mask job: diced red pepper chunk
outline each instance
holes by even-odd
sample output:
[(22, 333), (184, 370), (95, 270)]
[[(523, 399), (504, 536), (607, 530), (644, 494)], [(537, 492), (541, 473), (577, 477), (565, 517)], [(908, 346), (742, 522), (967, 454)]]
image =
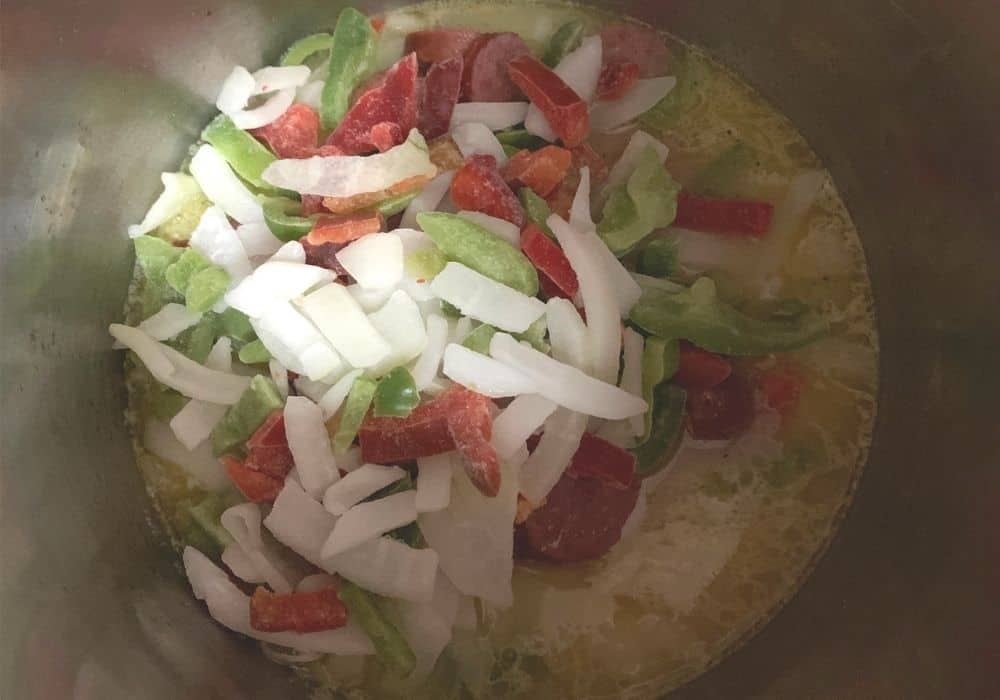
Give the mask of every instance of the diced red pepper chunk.
[(765, 202), (714, 199), (681, 191), (678, 197), (677, 210), (674, 226), (703, 232), (740, 234), (758, 237), (764, 235), (769, 229), (773, 214), (773, 205)]
[(432, 65), (428, 71), (423, 83), (420, 99), (420, 106), (418, 116), (418, 129), (428, 141), (448, 133), (453, 110), (459, 98), (464, 63), (460, 54), (452, 58)]
[(540, 270), (538, 273), (539, 283), (542, 298), (546, 301), (553, 298), (561, 298), (572, 299), (572, 297), (568, 296), (550, 277)]
[(584, 433), (579, 446), (565, 472), (570, 476), (576, 478), (595, 478), (614, 488), (627, 489), (632, 485), (635, 475), (636, 457), (628, 451), (591, 433)]
[(598, 100), (615, 100), (621, 98), (638, 81), (640, 70), (639, 65), (629, 61), (617, 61), (606, 64), (602, 69), (598, 82), (596, 95)]
[(369, 234), (381, 231), (385, 223), (383, 215), (374, 211), (332, 217), (322, 217), (316, 221), (312, 229), (305, 238), (311, 245), (320, 245), (326, 243), (337, 243), (342, 244), (350, 242)]
[(402, 142), (417, 122), (417, 57), (411, 52), (391, 67), (356, 99), (340, 123), (327, 140), (327, 144), (338, 148), (348, 155), (362, 155), (378, 150), (384, 151)]
[(228, 475), (243, 495), (250, 501), (256, 503), (264, 503), (273, 502), (283, 488), (285, 478), (279, 478), (250, 467), (233, 456), (223, 456), (221, 460)]
[(450, 29), (440, 28), (413, 32), (407, 35), (404, 46), (404, 52), (408, 53), (412, 52), (416, 53), (418, 60), (424, 64), (432, 64), (444, 62), (455, 57), (461, 57), (472, 43), (480, 36), (480, 32), (463, 29)]
[(513, 186), (523, 185), (530, 188), (541, 197), (547, 196), (565, 179), (572, 162), (572, 155), (570, 151), (550, 144), (534, 152), (525, 149), (516, 153), (503, 168), (503, 175), (506, 181)]
[(317, 155), (320, 129), (320, 119), (318, 113), (312, 108), (303, 104), (293, 104), (285, 113), (272, 123), (249, 131), (254, 137), (263, 142), (280, 158), (291, 159), (307, 158)]
[(337, 629), (347, 624), (348, 610), (333, 587), (309, 592), (274, 593), (262, 587), (258, 587), (250, 599), (250, 622), (253, 629), (264, 632), (287, 632), (306, 633)]
[(566, 147), (572, 148), (582, 143), (589, 134), (590, 127), (588, 106), (576, 92), (568, 85), (551, 69), (530, 55), (522, 55), (509, 62), (507, 66), (508, 73), (513, 81), (538, 108)]
[(552, 281), (565, 297), (573, 298), (579, 290), (579, 283), (576, 275), (564, 252), (556, 243), (546, 236), (542, 230), (534, 224), (529, 224), (522, 230), (520, 242), (522, 250), (539, 272)]
[(735, 373), (715, 387), (688, 392), (686, 401), (687, 429), (693, 438), (701, 440), (732, 440), (745, 432), (753, 422), (755, 416), (754, 391), (747, 380), (739, 374)]
[(496, 497), (501, 484), (501, 474), (497, 454), (489, 438), (489, 431), (484, 431), (481, 425), (474, 421), (468, 421), (452, 413), (448, 422), (449, 432), (459, 453), (462, 457), (466, 474), (479, 491), (488, 497)]
[(454, 204), (461, 209), (481, 212), (513, 223), (520, 228), (525, 224), (526, 215), (517, 197), (504, 180), (497, 166), (496, 159), (491, 155), (478, 154), (471, 157), (456, 174), (451, 185), (451, 196)]
[(731, 375), (733, 370), (732, 364), (723, 356), (699, 348), (685, 341), (681, 341), (680, 346), (678, 370), (671, 380), (686, 390), (710, 389), (721, 383)]
[(294, 460), (287, 441), (283, 411), (275, 410), (255, 432), (247, 442), (247, 449), (248, 455), (244, 464), (248, 468), (253, 469), (283, 480), (294, 465)]
[(759, 373), (757, 377), (757, 386), (760, 390), (767, 404), (783, 416), (789, 415), (797, 406), (800, 398), (802, 383), (802, 379), (800, 375), (789, 367), (777, 367)]

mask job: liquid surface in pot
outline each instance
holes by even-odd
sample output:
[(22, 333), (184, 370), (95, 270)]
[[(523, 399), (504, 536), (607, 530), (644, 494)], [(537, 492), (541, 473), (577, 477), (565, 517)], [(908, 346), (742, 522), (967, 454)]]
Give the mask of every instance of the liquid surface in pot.
[[(500, 611), (480, 604), (476, 629), (456, 633), (427, 683), (420, 685), (390, 679), (372, 657), (326, 657), (297, 667), (319, 683), (321, 697), (396, 697), (653, 698), (703, 672), (763, 624), (795, 591), (829, 541), (848, 502), (865, 459), (875, 411), (877, 345), (870, 286), (860, 239), (828, 173), (792, 124), (737, 77), (690, 46), (665, 33), (673, 74), (684, 74), (687, 92), (682, 106), (656, 135), (671, 149), (665, 167), (682, 186), (694, 185), (712, 163), (739, 163), (719, 196), (776, 203), (775, 227), (761, 240), (672, 229), (655, 235), (678, 240), (680, 266), (689, 275), (702, 274), (714, 280), (722, 298), (751, 314), (773, 309), (776, 300), (794, 298), (826, 312), (833, 332), (808, 347), (776, 356), (733, 359), (737, 371), (749, 377), (786, 373), (798, 378), (799, 394), (795, 408), (780, 413), (761, 401), (753, 426), (731, 445), (686, 439), (666, 470), (644, 483), (639, 509), (616, 548), (598, 561), (567, 565), (519, 561), (514, 568), (514, 606)], [(542, 52), (553, 31), (569, 19), (580, 19), (593, 34), (610, 18), (571, 6), (444, 3), (408, 7), (385, 15), (382, 40), (435, 26), (518, 32), (536, 53)], [(138, 460), (160, 515), (177, 542), (191, 542), (190, 503), (202, 496), (178, 466), (154, 456), (144, 447), (152, 424), (147, 375), (134, 367), (130, 374), (130, 421), (135, 433)], [(630, 133), (594, 136), (590, 143), (611, 163), (622, 152)], [(136, 320), (138, 296), (129, 311)]]

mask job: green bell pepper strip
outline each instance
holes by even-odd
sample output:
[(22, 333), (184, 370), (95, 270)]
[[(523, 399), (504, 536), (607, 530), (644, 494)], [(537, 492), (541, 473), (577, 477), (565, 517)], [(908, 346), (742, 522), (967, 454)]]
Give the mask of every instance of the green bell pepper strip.
[(517, 150), (525, 149), (534, 150), (547, 145), (546, 141), (530, 133), (525, 128), (513, 128), (494, 133), (496, 137), (503, 147), (509, 146), (513, 147)]
[(698, 279), (691, 287), (675, 293), (647, 290), (630, 312), (630, 319), (645, 331), (664, 338), (674, 338), (687, 340), (705, 350), (726, 355), (758, 356), (800, 348), (826, 335), (829, 329), (828, 322), (820, 315), (810, 311), (794, 319), (778, 318), (763, 320), (750, 317), (718, 299), (714, 282), (704, 277)]
[(211, 435), (213, 454), (219, 456), (230, 452), (248, 439), (273, 411), (282, 408), (284, 401), (273, 381), (268, 377), (257, 375), (252, 379), (249, 387), (245, 390), (236, 403), (229, 407), (221, 420), (212, 431)]
[(648, 147), (642, 152), (636, 167), (626, 183), (612, 188), (604, 208), (601, 220), (597, 228), (599, 234), (611, 251), (621, 258), (654, 230), (668, 226), (672, 223), (676, 215), (677, 196), (681, 188), (670, 176), (652, 147)]
[(664, 383), (657, 388), (654, 395), (650, 436), (643, 444), (630, 450), (637, 458), (636, 470), (642, 479), (660, 471), (668, 464), (679, 447), (682, 440), (685, 413), (686, 391), (670, 383)]
[(512, 145), (508, 144), (501, 144), (501, 147), (504, 153), (508, 158), (512, 157), (522, 149)]
[(221, 267), (213, 265), (205, 269), (199, 271), (191, 277), (185, 292), (185, 304), (190, 310), (201, 313), (210, 310), (225, 294), (229, 287), (231, 279), (227, 271)]
[(462, 317), (461, 311), (454, 305), (444, 300), (441, 300), (440, 305), (441, 314), (447, 318), (458, 319)]
[(240, 177), (261, 191), (272, 192), (276, 189), (262, 179), (262, 172), (277, 159), (275, 155), (246, 131), (237, 128), (228, 116), (220, 114), (202, 131), (201, 138), (216, 148), (223, 157)]
[(698, 94), (710, 81), (711, 75), (705, 62), (696, 54), (690, 50), (686, 50), (681, 58), (675, 62), (675, 67), (670, 71), (677, 76), (678, 81), (675, 87), (659, 102), (638, 118), (642, 127), (654, 132), (661, 132), (675, 125), (684, 113), (693, 107), (697, 100)]
[(491, 232), (472, 222), (452, 214), (440, 213), (422, 213), (417, 216), (418, 225), (435, 243), (449, 260), (457, 261), (494, 280), (532, 297), (538, 293), (539, 286), (537, 270), (522, 252)]
[[(661, 383), (674, 375), (678, 369), (679, 361), (679, 342), (675, 340), (666, 340), (651, 336), (645, 339), (642, 360), (642, 385), (643, 397), (651, 408), (655, 406), (655, 390)], [(652, 430), (653, 410), (649, 409), (644, 415), (645, 426), (643, 435), (637, 440), (637, 445), (644, 444), (650, 437)]]
[(488, 324), (481, 324), (473, 330), (462, 340), (461, 345), (480, 354), (489, 355), (489, 348), (492, 338), (499, 330)]
[(294, 42), (285, 52), (280, 60), (280, 66), (289, 66), (302, 65), (309, 57), (318, 52), (331, 49), (333, 37), (330, 33), (317, 33), (302, 38)]
[(315, 215), (308, 217), (297, 215), (301, 208), (301, 204), (293, 200), (279, 197), (260, 198), (265, 222), (272, 233), (280, 240), (286, 242), (297, 240), (309, 234), (320, 215)]
[(649, 242), (638, 255), (637, 270), (641, 274), (656, 278), (667, 279), (676, 273), (679, 265), (678, 258), (678, 243), (674, 240), (658, 238)]
[(154, 380), (147, 391), (146, 398), (147, 410), (156, 418), (162, 422), (169, 422), (187, 403), (189, 399), (178, 392), (165, 386)]
[[(520, 341), (527, 341), (532, 347), (540, 352), (547, 354), (551, 349), (545, 338), (547, 331), (547, 320), (544, 314), (530, 325), (528, 329), (521, 333), (514, 334), (515, 338)], [(489, 354), (487, 352), (482, 354)]]
[(166, 279), (166, 270), (181, 257), (184, 249), (176, 247), (165, 241), (151, 236), (141, 236), (134, 239), (136, 257), (143, 274), (143, 283), (141, 295), (141, 317), (146, 318), (157, 312), (167, 303), (184, 301), (182, 297), (170, 286)]
[(338, 591), (338, 596), (348, 609), (351, 619), (357, 622), (371, 640), (378, 658), (390, 673), (399, 677), (410, 676), (416, 665), (416, 657), (406, 640), (382, 609), (383, 602), (376, 596), (362, 589), (346, 579), (342, 579)]
[(250, 365), (255, 364), (261, 364), (269, 362), (272, 356), (261, 340), (256, 339), (242, 346), (238, 353), (238, 359), (244, 364)]
[(234, 504), (215, 494), (209, 494), (198, 502), (187, 507), (188, 512), (196, 525), (212, 540), (218, 554), (234, 541), (230, 534), (221, 526), (221, 516), (224, 511)]
[(358, 377), (353, 384), (341, 412), (340, 422), (333, 439), (335, 454), (343, 454), (350, 448), (372, 403), (377, 387), (375, 380), (367, 377)]
[(212, 267), (211, 261), (199, 252), (191, 248), (186, 248), (177, 260), (166, 268), (164, 277), (168, 284), (179, 293), (184, 295), (192, 276), (205, 269)]
[(519, 199), (530, 221), (540, 228), (549, 237), (555, 239), (555, 235), (548, 226), (546, 222), (548, 218), (552, 213), (551, 209), (545, 200), (536, 193), (530, 187), (522, 187), (518, 193)]
[(325, 129), (333, 129), (347, 112), (352, 94), (370, 68), (374, 54), (376, 34), (368, 18), (354, 8), (347, 7), (340, 13), (332, 38), (329, 62), (329, 73), (321, 96), (320, 113), (322, 124)]
[(385, 217), (393, 216), (404, 211), (406, 208), (418, 194), (419, 190), (407, 192), (389, 197), (373, 205), (371, 209), (381, 214)]
[(431, 280), (445, 267), (447, 260), (442, 252), (436, 247), (427, 247), (408, 254), (404, 257), (404, 271), (406, 275), (415, 279)]
[(419, 403), (420, 397), (411, 373), (404, 367), (396, 367), (379, 380), (373, 400), (373, 414), (377, 417), (389, 416), (403, 418), (409, 415)]
[(247, 315), (233, 307), (227, 307), (219, 316), (219, 322), (222, 334), (240, 343), (248, 343), (256, 339), (256, 334), (251, 324)]
[(558, 28), (550, 39), (542, 60), (546, 65), (554, 68), (568, 54), (580, 46), (583, 37), (584, 25), (580, 20), (571, 20)]
[(734, 181), (753, 164), (754, 153), (751, 147), (742, 142), (737, 142), (726, 150), (701, 171), (685, 189), (692, 192), (708, 196), (724, 198), (737, 195), (733, 190)]
[(168, 344), (195, 362), (204, 363), (219, 335), (219, 327), (218, 318), (214, 313), (206, 312), (197, 324), (181, 333)]

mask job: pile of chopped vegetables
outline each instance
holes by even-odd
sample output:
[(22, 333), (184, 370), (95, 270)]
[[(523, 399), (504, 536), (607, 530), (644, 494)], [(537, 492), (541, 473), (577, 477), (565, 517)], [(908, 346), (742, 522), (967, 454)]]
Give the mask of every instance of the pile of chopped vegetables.
[[(238, 65), (224, 81), (216, 103), (221, 113), (206, 128), (186, 172), (162, 174), (164, 190), (139, 225), (130, 227), (140, 268), (140, 324), (111, 326), (111, 335), (145, 368), (164, 402), (169, 431), (156, 433), (158, 447), (219, 495), (234, 484), (241, 498), (215, 497), (192, 514), (215, 546), (186, 547), (183, 560), (192, 588), (218, 622), (249, 637), (293, 650), (305, 661), (321, 654), (374, 655), (400, 677), (429, 672), (457, 626), (475, 624), (474, 605), (511, 606), (511, 576), (516, 556), (563, 564), (599, 558), (615, 546), (637, 503), (643, 480), (665, 467), (682, 440), (732, 441), (752, 423), (757, 395), (781, 411), (794, 410), (799, 388), (793, 372), (748, 377), (733, 358), (778, 353), (803, 346), (827, 332), (825, 319), (799, 305), (777, 305), (771, 317), (750, 316), (721, 299), (713, 280), (684, 268), (677, 237), (660, 235), (671, 226), (714, 236), (767, 240), (778, 217), (771, 203), (720, 199), (679, 185), (667, 171), (668, 146), (637, 126), (669, 110), (676, 79), (666, 74), (667, 52), (654, 31), (626, 23), (586, 37), (577, 21), (556, 30), (543, 55), (536, 57), (518, 34), (439, 28), (412, 32), (390, 66), (378, 71), (379, 23), (346, 8), (331, 33), (308, 36), (291, 46), (279, 64), (252, 73)], [(608, 160), (592, 144), (596, 135), (627, 134), (616, 157)], [(805, 212), (798, 189), (782, 223)]]

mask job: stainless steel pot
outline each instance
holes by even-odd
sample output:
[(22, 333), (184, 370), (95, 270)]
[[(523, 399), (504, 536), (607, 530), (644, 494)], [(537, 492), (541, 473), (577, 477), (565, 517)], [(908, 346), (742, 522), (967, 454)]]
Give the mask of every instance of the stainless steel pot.
[[(869, 469), (842, 532), (801, 592), (765, 630), (717, 668), (676, 693), (676, 698), (996, 698), (998, 650), (1000, 427), (996, 412), (1000, 351), (1000, 137), (996, 125), (1000, 107), (1000, 4), (990, 0), (697, 1), (605, 3), (697, 42), (735, 68), (797, 124), (829, 167), (860, 229), (871, 264), (883, 345), (881, 406)], [(3, 262), (2, 479), (0, 483), (0, 695), (7, 700), (291, 697), (288, 675), (210, 622), (190, 596), (149, 515), (123, 426), (120, 357), (110, 351), (105, 326), (119, 317), (131, 263), (124, 231), (156, 193), (156, 172), (175, 166), (210, 114), (212, 91), (231, 65), (265, 63), (294, 37), (331, 22), (337, 7), (294, 0), (131, 2), (8, 0), (2, 6), (2, 162)]]

